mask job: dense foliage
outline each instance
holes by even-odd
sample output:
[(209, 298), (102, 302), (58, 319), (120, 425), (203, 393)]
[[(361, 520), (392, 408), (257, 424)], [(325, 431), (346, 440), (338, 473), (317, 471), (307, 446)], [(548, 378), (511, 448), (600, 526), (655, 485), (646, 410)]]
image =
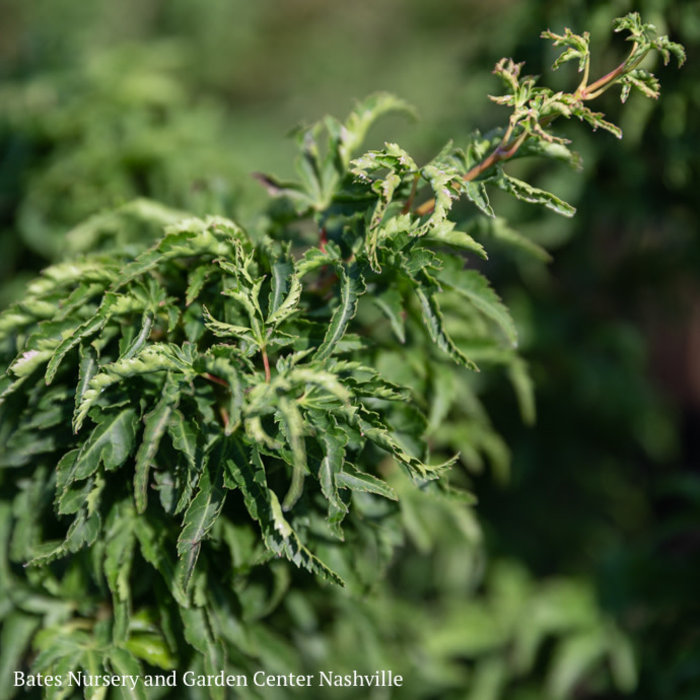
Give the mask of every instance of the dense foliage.
[[(500, 162), (527, 154), (579, 161), (548, 127), (557, 116), (574, 116), (616, 133), (616, 128), (584, 104), (614, 83), (656, 94), (656, 80), (637, 69), (643, 54), (654, 48), (680, 54), (680, 49), (631, 15), (618, 23), (635, 41), (630, 55), (617, 71), (588, 85), (588, 36), (548, 34), (566, 49), (560, 60), (577, 58), (585, 77), (572, 94), (541, 89), (510, 60), (496, 66), (509, 92), (497, 101), (514, 108), (508, 127), (483, 137), (477, 134), (463, 150), (450, 147), (422, 168), (394, 143), (351, 160), (373, 118), (404, 104), (383, 94), (359, 105), (343, 125), (330, 119), (300, 133), (299, 186), (261, 175), (266, 186), (284, 201), (269, 211), (267, 235), (253, 241), (238, 225), (223, 219), (184, 219), (176, 212), (165, 212), (176, 222), (158, 243), (132, 260), (133, 249), (88, 257), (52, 267), (1, 320), (8, 355), (17, 353), (3, 386), (4, 461), (16, 478), (5, 482), (10, 561), (30, 563), (26, 577), (6, 568), (8, 590), (18, 591), (3, 628), (7, 637), (30, 640), (45, 614), (34, 667), (139, 668), (139, 659), (155, 666), (219, 670), (226, 655), (235, 668), (294, 667), (290, 637), (306, 631), (323, 606), (333, 609), (341, 627), (348, 600), (331, 588), (320, 592), (276, 555), (358, 593), (378, 581), (404, 531), (426, 547), (441, 534), (440, 517), (459, 523), (466, 539), (475, 539), (463, 474), (448, 468), (458, 450), (467, 467), (480, 464), (482, 452), (502, 467), (504, 449), (474, 394), (474, 363), (507, 365), (527, 419), (533, 414), (529, 385), (510, 314), (473, 264), (493, 237), (542, 257), (546, 254), (493, 216), (485, 184), (570, 216), (574, 209), (560, 199), (504, 172)], [(634, 684), (629, 653), (616, 627), (596, 610), (584, 586), (556, 587), (551, 595), (570, 595), (569, 615), (544, 619), (536, 634), (518, 621), (531, 587), (522, 573), (506, 569), (495, 577), (493, 598), (504, 616), (503, 631), (490, 642), (477, 642), (491, 651), (475, 675), (474, 698), (500, 691), (510, 666), (497, 654), (514, 637), (522, 650), (517, 669), (528, 670), (537, 644), (549, 633), (569, 634), (550, 682), (553, 694), (565, 697), (592, 661), (611, 653), (619, 688)], [(485, 602), (469, 607), (431, 641), (437, 659), (475, 652), (459, 633), (464, 619), (474, 625)], [(449, 217), (454, 198), (462, 193), (479, 209), (462, 232)], [(366, 614), (377, 616), (382, 605), (394, 628), (393, 607), (378, 594)], [(13, 644), (3, 666), (10, 669), (23, 655), (22, 644)], [(455, 666), (445, 685), (457, 688), (466, 680)], [(104, 614), (105, 594), (111, 595), (114, 620)], [(289, 585), (285, 612), (272, 614)], [(415, 206), (424, 185), (435, 197)], [(62, 541), (44, 541), (61, 528), (67, 533)], [(459, 582), (475, 577), (469, 570), (454, 573)], [(169, 595), (179, 603), (175, 610), (163, 602)], [(304, 585), (308, 599), (292, 594)], [(537, 603), (547, 610), (545, 591)]]

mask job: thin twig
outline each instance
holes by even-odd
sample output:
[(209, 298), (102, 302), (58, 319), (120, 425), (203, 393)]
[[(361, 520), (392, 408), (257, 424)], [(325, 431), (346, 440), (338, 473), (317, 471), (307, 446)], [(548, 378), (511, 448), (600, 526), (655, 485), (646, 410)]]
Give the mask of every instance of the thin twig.
[(268, 384), (271, 380), (271, 375), (269, 361), (265, 346), (261, 350), (261, 352), (265, 375), (265, 380)]
[[(523, 131), (509, 143), (505, 143), (510, 137), (515, 125), (511, 121), (501, 141), (494, 151), (473, 167), (461, 178), (466, 182), (472, 181), (499, 162), (511, 159), (530, 135), (530, 131)], [(626, 60), (617, 67), (591, 84), (586, 86), (589, 69), (588, 61), (585, 67), (583, 80), (573, 95), (581, 101), (588, 101), (596, 98), (611, 86), (617, 78), (637, 66), (643, 60), (644, 55), (635, 60), (633, 64), (628, 63), (637, 48), (636, 42)], [(433, 211), (436, 203), (435, 198), (431, 198), (416, 208), (414, 213), (419, 216), (428, 215)], [(560, 115), (556, 114), (545, 117), (539, 121), (540, 127), (545, 127)]]

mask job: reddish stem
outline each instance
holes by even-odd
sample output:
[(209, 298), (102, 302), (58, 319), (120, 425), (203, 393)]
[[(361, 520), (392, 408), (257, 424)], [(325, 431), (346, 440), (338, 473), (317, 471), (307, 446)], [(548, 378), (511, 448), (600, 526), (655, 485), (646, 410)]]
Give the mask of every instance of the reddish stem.
[(229, 385), (226, 381), (219, 377), (210, 373), (204, 373), (203, 376), (210, 381), (225, 387), (228, 389)]
[[(506, 144), (501, 143), (493, 152), (482, 161), (474, 166), (463, 176), (463, 180), (468, 182), (473, 180), (497, 163), (511, 158), (517, 151), (528, 136), (528, 132), (522, 132), (517, 138)], [(580, 100), (584, 101), (596, 98), (617, 78), (637, 65), (641, 62), (641, 57), (632, 64), (627, 64), (636, 49), (636, 43), (627, 59), (617, 67), (588, 86), (579, 87), (573, 95)], [(430, 214), (435, 208), (435, 199), (431, 198), (415, 209), (415, 213), (419, 216)], [(557, 115), (552, 115), (539, 120), (540, 126), (547, 126)]]
[(410, 194), (401, 212), (403, 214), (407, 214), (411, 209), (416, 194), (418, 182), (420, 178), (420, 172), (415, 174)]
[(591, 99), (591, 95), (596, 92), (596, 90), (608, 84), (627, 71), (627, 63), (622, 63), (615, 69), (588, 86), (580, 90), (578, 94), (581, 100)]
[[(488, 156), (483, 160), (471, 168), (462, 178), (466, 182), (471, 181), (500, 161), (508, 160), (514, 155), (528, 136), (528, 132), (522, 132), (519, 136), (506, 145), (501, 144)], [(423, 216), (432, 212), (435, 205), (435, 198), (428, 200), (418, 207), (414, 212), (419, 216)]]
[(271, 375), (269, 361), (267, 353), (266, 348), (262, 347), (261, 352), (265, 375), (265, 380), (268, 384), (271, 380)]
[(225, 430), (227, 430), (229, 425), (229, 417), (227, 412), (225, 408), (220, 406), (219, 410)]

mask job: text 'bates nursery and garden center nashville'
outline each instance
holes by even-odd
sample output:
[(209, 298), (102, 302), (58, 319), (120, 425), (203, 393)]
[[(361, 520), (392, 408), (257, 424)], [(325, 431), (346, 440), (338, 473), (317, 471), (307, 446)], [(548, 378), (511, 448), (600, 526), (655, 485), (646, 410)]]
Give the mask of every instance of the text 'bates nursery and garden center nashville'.
[(104, 674), (94, 675), (78, 672), (71, 672), (65, 675), (29, 674), (18, 671), (14, 672), (14, 686), (27, 688), (38, 687), (74, 687), (78, 688), (97, 687), (122, 687), (133, 691), (139, 684), (148, 687), (246, 687), (251, 686), (268, 687), (401, 687), (404, 683), (403, 677), (388, 670), (378, 670), (368, 674), (353, 670), (352, 672), (343, 674), (332, 671), (320, 671), (315, 674), (269, 674), (264, 671), (258, 671), (253, 674), (226, 674), (223, 670), (216, 674), (202, 675), (189, 671), (179, 674), (175, 670), (167, 674), (135, 675)]

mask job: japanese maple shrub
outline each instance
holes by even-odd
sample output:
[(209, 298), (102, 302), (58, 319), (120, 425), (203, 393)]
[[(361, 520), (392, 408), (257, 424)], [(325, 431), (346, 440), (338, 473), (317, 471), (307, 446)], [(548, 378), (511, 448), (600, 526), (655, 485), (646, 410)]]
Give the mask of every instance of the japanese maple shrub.
[[(487, 451), (496, 438), (482, 409), (461, 416), (463, 430), (439, 431), (462, 411), (465, 397), (435, 390), (430, 378), (467, 388), (478, 363), (497, 363), (509, 369), (526, 418), (533, 413), (526, 368), (517, 354), (517, 331), (508, 310), (471, 260), (487, 257), (480, 235), (502, 229), (480, 224), (494, 216), (487, 191), (490, 186), (571, 217), (575, 209), (557, 197), (507, 173), (504, 164), (523, 155), (557, 159), (579, 166), (578, 155), (551, 129), (557, 118), (575, 118), (620, 137), (621, 130), (588, 104), (613, 86), (621, 86), (623, 103), (633, 88), (656, 98), (659, 81), (639, 65), (651, 51), (683, 61), (683, 49), (630, 13), (615, 24), (633, 43), (627, 59), (600, 79), (590, 79), (589, 35), (543, 33), (563, 50), (553, 67), (575, 60), (582, 78), (573, 92), (553, 92), (522, 72), (522, 65), (505, 58), (494, 68), (506, 91), (494, 101), (511, 109), (507, 125), (484, 136), (476, 133), (463, 150), (450, 145), (422, 167), (395, 143), (355, 157), (372, 122), (385, 112), (408, 109), (402, 101), (382, 93), (360, 103), (343, 124), (330, 117), (299, 133), (298, 184), (259, 176), (279, 202), (266, 213), (266, 234), (252, 239), (238, 224), (222, 218), (182, 219), (136, 258), (119, 248), (56, 264), (30, 285), (24, 298), (0, 316), (1, 352), (6, 371), (1, 381), (0, 582), (8, 595), (0, 605), (3, 641), (0, 667), (61, 675), (73, 671), (142, 674), (145, 667), (192, 669), (206, 673), (253, 669), (275, 644), (262, 615), (252, 623), (245, 620), (251, 581), (262, 580), (272, 592), (270, 610), (288, 587), (316, 585), (317, 579), (358, 592), (384, 571), (400, 538), (401, 493), (463, 509), (472, 501), (456, 452)], [(478, 225), (461, 231), (452, 215), (453, 203), (462, 195), (476, 207)], [(509, 238), (531, 250), (536, 246), (507, 228)], [(66, 697), (65, 688), (45, 688), (47, 697)], [(391, 381), (398, 362), (403, 381)], [(136, 697), (148, 697), (148, 688), (137, 687)]]

